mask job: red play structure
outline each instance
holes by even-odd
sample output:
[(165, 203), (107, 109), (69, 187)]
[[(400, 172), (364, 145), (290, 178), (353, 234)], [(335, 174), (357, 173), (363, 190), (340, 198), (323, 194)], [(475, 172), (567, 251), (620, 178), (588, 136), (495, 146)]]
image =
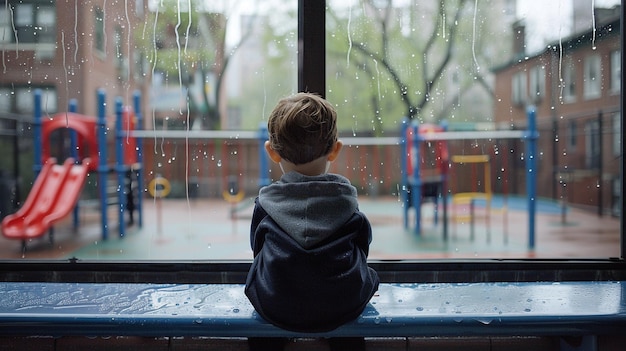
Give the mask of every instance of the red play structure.
[(431, 124), (409, 125), (405, 122), (402, 133), (404, 137), (402, 141), (405, 157), (401, 158), (401, 165), (403, 172), (401, 193), (404, 204), (404, 226), (408, 229), (408, 213), (410, 208), (415, 208), (415, 232), (420, 234), (421, 212), (421, 206), (425, 200), (431, 199), (435, 204), (435, 211), (434, 220), (436, 225), (438, 218), (438, 201), (440, 197), (443, 201), (444, 217), (446, 209), (446, 188), (449, 157), (446, 140), (426, 140), (428, 135), (445, 132), (444, 126)]
[(54, 223), (66, 217), (76, 205), (87, 176), (88, 170), (93, 163), (88, 158), (84, 160), (82, 165), (74, 164), (74, 159), (68, 157), (62, 165), (56, 164), (56, 159), (48, 158), (38, 176), (23, 206), (15, 213), (6, 217), (2, 222), (2, 232), (5, 237), (25, 241), (29, 239), (40, 237), (50, 229)]
[[(107, 164), (107, 124), (104, 109), (104, 94), (100, 92), (101, 107), (98, 118), (70, 112), (58, 113), (49, 118), (41, 118), (41, 110), (37, 108), (39, 95), (35, 93), (35, 167), (40, 169), (34, 184), (23, 206), (15, 213), (4, 218), (1, 228), (4, 236), (11, 239), (22, 240), (24, 250), (27, 241), (42, 236), (48, 231), (52, 241), (53, 225), (68, 216), (76, 207), (89, 172), (98, 172), (98, 184), (102, 219), (103, 239), (106, 239), (108, 226), (106, 208), (113, 203), (120, 207), (120, 235), (124, 235), (124, 212), (128, 208), (132, 217), (132, 211), (138, 208), (140, 216), (139, 223), (141, 227), (141, 201), (139, 195), (136, 207), (133, 198), (133, 183), (136, 188), (142, 184), (141, 177), (140, 149), (135, 138), (129, 137), (129, 132), (135, 128), (136, 118), (131, 109), (122, 107), (119, 100), (116, 107), (116, 163), (112, 165)], [(51, 136), (54, 131), (65, 128), (71, 131), (71, 155), (60, 166), (55, 158), (51, 156)], [(107, 178), (110, 171), (118, 174), (117, 199), (111, 204), (107, 192)], [(75, 211), (74, 226), (78, 226), (78, 219)], [(136, 181), (128, 180), (134, 172), (136, 176)]]

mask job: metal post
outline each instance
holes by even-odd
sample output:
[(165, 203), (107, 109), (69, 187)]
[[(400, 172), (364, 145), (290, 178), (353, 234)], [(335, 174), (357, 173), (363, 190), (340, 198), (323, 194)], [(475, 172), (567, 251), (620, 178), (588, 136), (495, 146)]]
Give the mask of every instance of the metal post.
[(413, 125), (413, 149), (412, 153), (413, 169), (413, 173), (411, 183), (411, 189), (413, 206), (415, 210), (415, 234), (421, 234), (421, 204), (422, 200), (420, 170), (420, 147), (421, 139), (418, 132), (419, 130), (417, 125)]
[(527, 174), (526, 185), (528, 205), (528, 211), (529, 249), (534, 251), (535, 247), (535, 225), (536, 203), (536, 159), (535, 159), (537, 146), (536, 145), (538, 137), (536, 122), (536, 111), (534, 106), (529, 106), (527, 110), (527, 115), (528, 123), (526, 139), (526, 168)]
[(98, 177), (98, 185), (100, 196), (101, 221), (102, 225), (102, 239), (105, 240), (108, 238), (107, 199), (107, 177), (108, 173), (107, 160), (107, 149), (106, 112), (106, 98), (104, 90), (98, 90), (97, 96), (98, 102), (98, 115), (97, 119), (98, 135), (98, 149), (99, 154)]
[(20, 124), (16, 117), (13, 121), (13, 131), (14, 129), (13, 138), (13, 168), (14, 190), (14, 194), (12, 206), (11, 213), (19, 208), (21, 202), (20, 200), (21, 196), (19, 180), (20, 178), (20, 173), (19, 150), (19, 144), (18, 127)]
[[(137, 190), (138, 188), (137, 197), (138, 223), (140, 229), (142, 228), (143, 222), (143, 210), (142, 203), (143, 205), (144, 182), (143, 148), (143, 139), (137, 136), (136, 141), (137, 162), (139, 168), (137, 171)], [(134, 104), (134, 109), (136, 121), (135, 125), (135, 129), (143, 129), (143, 119), (141, 107), (141, 94), (139, 91), (135, 91), (133, 98)]]
[(403, 204), (404, 220), (404, 229), (406, 230), (408, 227), (408, 221), (409, 203), (410, 203), (408, 194), (409, 190), (408, 177), (408, 162), (409, 148), (407, 139), (408, 137), (407, 135), (409, 123), (409, 119), (406, 117), (404, 117), (401, 122), (400, 137), (400, 146), (401, 154), (400, 158), (401, 176), (401, 183), (400, 194), (401, 200)]
[(262, 122), (259, 128), (259, 135), (258, 139), (259, 145), (259, 179), (258, 184), (259, 188), (269, 185), (271, 182), (269, 172), (269, 165), (268, 156), (265, 151), (265, 143), (269, 138), (267, 126)]
[(35, 178), (37, 177), (42, 167), (42, 141), (43, 137), (42, 132), (42, 107), (41, 103), (42, 95), (42, 90), (37, 88), (34, 92), (34, 116), (33, 129), (35, 138), (34, 139), (34, 168)]
[(597, 213), (599, 217), (603, 217), (603, 191), (604, 193), (603, 184), (603, 159), (604, 155), (603, 148), (604, 143), (603, 130), (603, 112), (600, 110), (597, 117), (598, 121), (598, 142), (599, 146), (598, 161), (598, 204)]
[(117, 97), (115, 101), (115, 112), (116, 116), (115, 125), (115, 144), (116, 162), (115, 169), (117, 176), (117, 186), (118, 204), (119, 234), (121, 238), (125, 235), (125, 223), (124, 216), (126, 208), (126, 198), (125, 173), (126, 169), (124, 160), (123, 139), (122, 131), (123, 105), (121, 97)]
[[(70, 153), (74, 160), (77, 164), (79, 160), (78, 149), (79, 145), (78, 144), (77, 132), (73, 129), (69, 131), (70, 135), (70, 145), (71, 149)], [(79, 207), (78, 202), (73, 210), (73, 227), (74, 229), (78, 228), (79, 224)], [(71, 113), (77, 113), (77, 99), (70, 99), (68, 106), (68, 111)]]

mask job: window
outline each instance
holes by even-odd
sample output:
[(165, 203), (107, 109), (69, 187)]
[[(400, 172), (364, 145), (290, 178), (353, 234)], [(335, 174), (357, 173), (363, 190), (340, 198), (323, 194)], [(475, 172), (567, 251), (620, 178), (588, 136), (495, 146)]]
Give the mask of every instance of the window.
[(545, 92), (545, 67), (538, 65), (531, 68), (529, 72), (530, 86), (530, 98), (535, 104), (539, 104), (543, 100)]
[(576, 148), (577, 142), (577, 124), (575, 120), (571, 120), (567, 122), (567, 142), (568, 148), (572, 150)]
[(621, 89), (621, 50), (613, 50), (610, 55), (611, 69), (610, 75), (611, 83), (611, 93), (619, 93)]
[(621, 157), (622, 147), (622, 138), (621, 125), (622, 117), (620, 112), (612, 114), (612, 150), (613, 156), (617, 157)]
[(97, 6), (94, 10), (94, 29), (95, 35), (94, 46), (97, 51), (103, 54), (105, 53), (105, 38), (104, 17), (104, 13), (102, 9)]
[(48, 86), (33, 86), (31, 87), (23, 86), (17, 87), (0, 87), (0, 111), (16, 114), (28, 115), (33, 113), (33, 90), (38, 89), (42, 89), (42, 110), (46, 113), (56, 113), (58, 109), (57, 102), (58, 97), (55, 88)]
[[(56, 244), (48, 251), (38, 239), (27, 242), (24, 258), (107, 260), (251, 260), (248, 238), (250, 211), (259, 187), (281, 177), (280, 167), (266, 160), (259, 144), (269, 114), (278, 99), (304, 89), (321, 93), (337, 108), (339, 132), (345, 146), (329, 171), (347, 176), (358, 191), (361, 208), (375, 225), (371, 259), (471, 258), (530, 258), (527, 231), (516, 231), (527, 223), (505, 226), (509, 213), (526, 219), (526, 178), (528, 105), (535, 104), (538, 132), (536, 161), (537, 199), (546, 200), (541, 209), (560, 210), (557, 174), (568, 174), (569, 213), (579, 214), (579, 210), (600, 207), (609, 214), (611, 180), (620, 175), (623, 145), (621, 141), (621, 37), (616, 29), (606, 36), (604, 19), (598, 18), (595, 51), (587, 41), (593, 31), (569, 31), (569, 11), (553, 12), (547, 4), (540, 19), (537, 11), (522, 11), (524, 0), (456, 1), (325, 0), (322, 16), (306, 16), (297, 8), (320, 2), (263, 0), (249, 2), (208, 1), (10, 1), (0, 8), (0, 110), (23, 120), (19, 161), (21, 202), (25, 201), (32, 187), (34, 159), (33, 92), (40, 87), (44, 92), (43, 118), (65, 111), (76, 100), (78, 113), (93, 117), (98, 114), (97, 91), (106, 92), (108, 166), (112, 169), (106, 189), (99, 189), (98, 173), (90, 173), (79, 201), (79, 235), (70, 236), (72, 213), (55, 230)], [(125, 187), (138, 184), (134, 177), (118, 184), (115, 166), (114, 107), (117, 98), (132, 106), (134, 92), (141, 92), (141, 130), (143, 189)], [(446, 129), (454, 139), (424, 143), (420, 177), (429, 184), (420, 212), (420, 236), (414, 234), (417, 210), (404, 199), (409, 171), (401, 146), (406, 125)], [(457, 166), (447, 161), (458, 155), (488, 158), (492, 203), (477, 199), (475, 220), (449, 221), (449, 241), (444, 243), (442, 198), (437, 189), (448, 175), (463, 182), (447, 188), (454, 195), (463, 187), (481, 192), (487, 182), (482, 164)], [(620, 256), (617, 243), (608, 254), (585, 249), (550, 252), (539, 239), (552, 234), (540, 232), (535, 257), (558, 258)], [(119, 219), (119, 194), (143, 198), (144, 228), (130, 222)], [(513, 52), (514, 22), (533, 26), (533, 42), (542, 41), (520, 56)], [(55, 60), (35, 60), (29, 51), (44, 40), (55, 48)], [(160, 176), (169, 181), (169, 196), (155, 199), (148, 184)], [(597, 217), (605, 236), (619, 239), (619, 220)], [(0, 237), (14, 259), (22, 257), (21, 242)], [(447, 210), (470, 215), (470, 204), (449, 201)], [(323, 23), (315, 34), (298, 32), (311, 19)], [(101, 207), (108, 211), (108, 238), (103, 238)], [(602, 136), (598, 122), (591, 122), (600, 107), (604, 113)], [(537, 213), (546, 224), (555, 211)], [(117, 231), (123, 222), (128, 224), (122, 240)], [(562, 34), (547, 25), (563, 22)], [(407, 228), (403, 227), (404, 209), (409, 207)], [(131, 154), (134, 149), (129, 139), (122, 145)], [(16, 51), (15, 41), (31, 45)], [(596, 6), (612, 6), (620, 3), (610, 0)], [(605, 193), (599, 205), (597, 184)], [(472, 222), (477, 238), (469, 240)], [(559, 227), (563, 236), (575, 231)], [(13, 167), (13, 162), (1, 162), (2, 167)], [(487, 245), (487, 224), (492, 234)], [(602, 150), (605, 157), (599, 174)], [(389, 225), (398, 231), (390, 236)]]
[(601, 96), (601, 61), (599, 55), (591, 55), (584, 59), (584, 98), (589, 99), (597, 98)]
[(6, 113), (11, 111), (12, 102), (11, 104), (12, 95), (12, 91), (10, 88), (4, 87), (5, 88), (0, 88), (0, 112)]
[(128, 69), (127, 61), (125, 57), (123, 41), (124, 41), (124, 35), (123, 30), (121, 26), (117, 26), (115, 29), (114, 41), (115, 53), (115, 63), (118, 73), (118, 78), (123, 81), (127, 79)]
[(601, 162), (600, 157), (600, 146), (599, 125), (598, 121), (586, 121), (585, 128), (585, 166), (589, 169), (598, 168)]
[(527, 102), (527, 79), (526, 72), (518, 72), (513, 76), (512, 85), (512, 102), (516, 105), (520, 106), (524, 106)]
[(562, 84), (561, 89), (563, 102), (569, 103), (576, 101), (576, 69), (571, 59), (565, 59), (562, 65)]
[(10, 13), (8, 8), (0, 8), (0, 43), (7, 43), (11, 42), (11, 37), (14, 35), (11, 26), (11, 20)]
[(0, 25), (2, 37), (1, 42), (7, 42), (24, 44), (33, 43), (55, 43), (56, 39), (56, 15), (53, 1), (40, 1), (8, 1), (8, 4), (0, 10)]

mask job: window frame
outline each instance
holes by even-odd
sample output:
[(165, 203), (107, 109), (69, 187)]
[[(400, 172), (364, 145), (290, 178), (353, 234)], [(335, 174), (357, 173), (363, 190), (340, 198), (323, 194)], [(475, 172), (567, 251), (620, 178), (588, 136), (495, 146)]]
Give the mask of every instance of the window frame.
[[(459, 259), (384, 261), (371, 261), (371, 266), (378, 271), (382, 282), (452, 282), (511, 281), (626, 280), (626, 262), (624, 258), (626, 243), (623, 232), (624, 216), (622, 216), (621, 254), (619, 258), (581, 259)], [(204, 262), (179, 260), (171, 262), (155, 261), (86, 261), (73, 258), (65, 261), (28, 260), (18, 261), (0, 261), (0, 275), (3, 281), (91, 282), (217, 283), (243, 283), (250, 265), (250, 261), (208, 261)], [(298, 89), (325, 95), (325, 75), (318, 72), (325, 72), (325, 1), (314, 1), (298, 0), (298, 36), (299, 40)], [(623, 136), (624, 122), (620, 125)], [(623, 206), (624, 198), (622, 193), (621, 203)], [(622, 5), (622, 19), (625, 10)], [(625, 150), (622, 142), (622, 155)], [(624, 40), (622, 27), (622, 45)]]

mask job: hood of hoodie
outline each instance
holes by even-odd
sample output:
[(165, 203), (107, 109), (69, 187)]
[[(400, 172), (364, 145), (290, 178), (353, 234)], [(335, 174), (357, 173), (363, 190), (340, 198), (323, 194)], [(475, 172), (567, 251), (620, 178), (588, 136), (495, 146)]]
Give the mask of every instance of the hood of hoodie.
[(352, 186), (347, 178), (336, 174), (325, 174), (317, 176), (306, 176), (296, 172), (290, 172), (283, 175), (280, 180), (268, 186), (262, 188), (259, 193), (259, 203), (267, 213), (281, 228), (304, 248), (309, 250), (336, 232), (341, 226), (347, 222), (358, 208), (356, 188)]

